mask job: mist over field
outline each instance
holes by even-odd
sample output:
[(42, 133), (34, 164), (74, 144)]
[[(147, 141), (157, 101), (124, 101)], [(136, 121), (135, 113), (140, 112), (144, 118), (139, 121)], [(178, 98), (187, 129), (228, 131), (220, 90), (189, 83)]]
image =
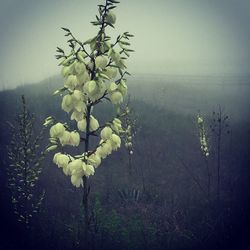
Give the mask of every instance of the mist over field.
[[(128, 174), (128, 160), (125, 148), (105, 161), (102, 166), (91, 180), (93, 209), (99, 209), (98, 217), (100, 229), (94, 237), (95, 249), (102, 249), (98, 242), (105, 234), (103, 249), (112, 245), (114, 250), (121, 246), (125, 249), (146, 249), (151, 246), (155, 249), (217, 249), (225, 249), (242, 249), (248, 245), (249, 199), (248, 189), (249, 185), (249, 127), (250, 123), (249, 108), (249, 77), (223, 77), (175, 76), (144, 74), (129, 77), (128, 85), (130, 92), (130, 98), (138, 129), (134, 142), (134, 153), (131, 158), (132, 173)], [(80, 234), (82, 221), (73, 219), (81, 215), (81, 209), (76, 208), (82, 193), (75, 190), (52, 162), (51, 155), (43, 161), (43, 172), (38, 185), (47, 192), (39, 216), (33, 219), (33, 235), (39, 233), (40, 237), (32, 240), (31, 245), (39, 244), (43, 250), (62, 243), (66, 249), (73, 249), (75, 233)], [(57, 116), (60, 121), (66, 117), (60, 109), (59, 98), (51, 95), (61, 84), (63, 79), (59, 76), (46, 79), (39, 83), (21, 86), (13, 90), (8, 90), (0, 92), (1, 122), (1, 134), (0, 132), (2, 166), (7, 166), (6, 146), (10, 139), (10, 128), (6, 121), (15, 124), (15, 116), (21, 109), (21, 95), (25, 94), (27, 106), (36, 117), (35, 128), (39, 131), (45, 118), (49, 115)], [(222, 157), (221, 176), (221, 204), (216, 206), (216, 159), (217, 155), (216, 138), (209, 126), (213, 124), (213, 112), (218, 112), (219, 106), (228, 118), (229, 127), (223, 132), (221, 153)], [(207, 180), (205, 163), (199, 149), (199, 134), (196, 121), (198, 112), (203, 115), (208, 133), (210, 150), (209, 162), (212, 173), (210, 201), (207, 205), (205, 192)], [(6, 234), (14, 225), (18, 233), (19, 227), (11, 213), (11, 206), (7, 202), (9, 194), (6, 190), (1, 197), (1, 203), (5, 204), (2, 213), (8, 221), (6, 228)], [(111, 111), (109, 103), (95, 110), (95, 114), (102, 120), (109, 116)], [(6, 181), (5, 168), (1, 168), (1, 190), (5, 189)], [(133, 200), (133, 196), (126, 196), (126, 192), (139, 192), (138, 200)], [(0, 243), (5, 247), (16, 247), (10, 240)], [(46, 134), (41, 143), (43, 148), (47, 145)], [(124, 225), (127, 215), (130, 219)], [(144, 234), (149, 238), (145, 241)], [(122, 197), (119, 192), (125, 192)], [(60, 243), (57, 241), (60, 234)]]
[(175, 1), (167, 0), (122, 0), (115, 9), (116, 0), (106, 0), (103, 6), (99, 6), (99, 13), (93, 26), (89, 22), (95, 20), (99, 0), (57, 0), (51, 1), (11, 0), (0, 2), (0, 200), (0, 250), (74, 250), (217, 250), (246, 250), (250, 248), (250, 97), (250, 29), (250, 4), (248, 0)]

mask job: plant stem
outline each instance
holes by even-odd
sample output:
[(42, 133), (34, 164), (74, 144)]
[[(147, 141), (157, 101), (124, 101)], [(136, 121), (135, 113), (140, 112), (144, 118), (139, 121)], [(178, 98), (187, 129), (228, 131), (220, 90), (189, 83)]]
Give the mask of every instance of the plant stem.
[[(90, 187), (88, 185), (88, 181), (86, 176), (84, 176), (83, 179), (83, 198), (84, 216), (84, 222), (85, 228), (84, 226), (85, 244), (87, 250), (89, 247), (89, 207), (88, 200)], [(87, 106), (86, 119), (87, 123), (86, 130), (85, 149), (86, 154), (87, 153), (89, 149), (89, 138), (90, 134), (89, 130), (90, 124), (90, 119), (91, 105), (89, 105)]]

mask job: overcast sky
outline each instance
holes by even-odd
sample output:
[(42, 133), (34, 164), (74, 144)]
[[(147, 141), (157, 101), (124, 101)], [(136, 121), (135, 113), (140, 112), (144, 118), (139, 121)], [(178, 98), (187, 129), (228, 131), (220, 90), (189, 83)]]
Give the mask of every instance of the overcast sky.
[[(117, 34), (127, 30), (136, 35), (132, 42), (135, 52), (128, 65), (132, 73), (176, 74), (223, 75), (231, 74), (242, 75), (250, 73), (250, 47), (250, 0), (122, 0), (116, 11), (117, 16), (116, 31), (110, 34)], [(90, 23), (97, 12), (97, 5), (103, 1), (94, 0), (0, 0), (0, 86), (11, 87), (29, 82), (35, 82), (59, 73), (60, 70), (54, 57), (56, 45), (64, 47), (65, 41), (64, 35), (60, 28), (61, 26), (70, 28), (80, 40), (86, 40), (95, 35), (96, 30)]]

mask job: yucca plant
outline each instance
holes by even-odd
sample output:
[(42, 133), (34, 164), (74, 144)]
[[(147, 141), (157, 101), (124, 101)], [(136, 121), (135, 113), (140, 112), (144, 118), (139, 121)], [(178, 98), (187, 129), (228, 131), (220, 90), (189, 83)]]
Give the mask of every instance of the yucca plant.
[[(121, 140), (127, 128), (123, 127), (121, 118), (127, 115), (128, 110), (119, 108), (126, 97), (127, 92), (126, 77), (129, 73), (125, 63), (131, 52), (129, 39), (134, 36), (129, 33), (129, 31), (117, 36), (114, 42), (107, 34), (107, 28), (113, 28), (116, 21), (116, 16), (113, 11), (116, 7), (117, 1), (113, 0), (106, 0), (104, 4), (98, 5), (98, 15), (96, 15), (96, 20), (90, 23), (99, 28), (97, 35), (83, 42), (77, 39), (68, 28), (62, 28), (65, 32), (65, 36), (69, 38), (67, 42), (70, 49), (69, 53), (58, 47), (56, 58), (61, 61), (58, 65), (62, 67), (62, 75), (65, 79), (64, 85), (61, 89), (56, 90), (54, 94), (59, 94), (63, 97), (61, 105), (62, 109), (70, 115), (71, 125), (64, 122), (59, 122), (55, 123), (55, 119), (51, 117), (46, 118), (45, 125), (53, 125), (50, 129), (50, 142), (46, 151), (58, 150), (54, 156), (53, 160), (56, 165), (63, 170), (64, 174), (70, 177), (72, 185), (78, 188), (83, 186), (83, 198), (85, 229), (85, 241), (88, 246), (88, 235), (90, 219), (89, 204), (89, 197), (90, 187), (88, 183), (88, 178), (93, 175), (104, 159), (121, 146)], [(114, 105), (116, 115), (103, 124), (99, 124), (99, 122), (94, 115), (94, 110), (98, 105), (102, 105), (103, 101), (107, 101)], [(67, 146), (71, 146), (75, 147), (83, 153), (71, 155), (66, 150)], [(95, 144), (96, 138), (99, 138), (99, 142)], [(95, 140), (91, 140), (94, 136)]]
[(7, 169), (8, 179), (8, 186), (11, 192), (11, 198), (15, 214), (17, 215), (18, 221), (23, 222), (27, 228), (33, 215), (38, 213), (40, 207), (44, 198), (45, 192), (37, 189), (36, 185), (42, 171), (41, 162), (44, 158), (44, 154), (40, 149), (39, 143), (43, 137), (43, 128), (37, 136), (35, 135), (34, 128), (35, 117), (28, 112), (25, 99), (22, 95), (22, 111), (17, 116), (16, 122), (14, 124), (7, 122), (11, 130), (11, 139), (7, 149), (8, 149), (8, 156), (10, 164)]

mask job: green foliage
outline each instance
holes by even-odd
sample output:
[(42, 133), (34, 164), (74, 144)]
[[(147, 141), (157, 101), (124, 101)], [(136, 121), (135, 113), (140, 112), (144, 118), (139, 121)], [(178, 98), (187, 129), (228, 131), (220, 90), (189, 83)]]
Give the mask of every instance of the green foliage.
[(22, 95), (22, 111), (18, 114), (15, 125), (8, 122), (9, 128), (10, 126), (12, 136), (8, 148), (8, 156), (10, 163), (8, 169), (8, 186), (11, 190), (12, 200), (14, 211), (18, 218), (18, 221), (22, 222), (28, 225), (34, 213), (37, 213), (44, 198), (44, 191), (37, 198), (34, 194), (36, 190), (36, 185), (42, 171), (41, 162), (44, 157), (40, 149), (39, 141), (42, 139), (44, 130), (41, 130), (38, 136), (34, 136), (34, 127), (35, 117), (29, 113), (26, 106), (25, 97)]

